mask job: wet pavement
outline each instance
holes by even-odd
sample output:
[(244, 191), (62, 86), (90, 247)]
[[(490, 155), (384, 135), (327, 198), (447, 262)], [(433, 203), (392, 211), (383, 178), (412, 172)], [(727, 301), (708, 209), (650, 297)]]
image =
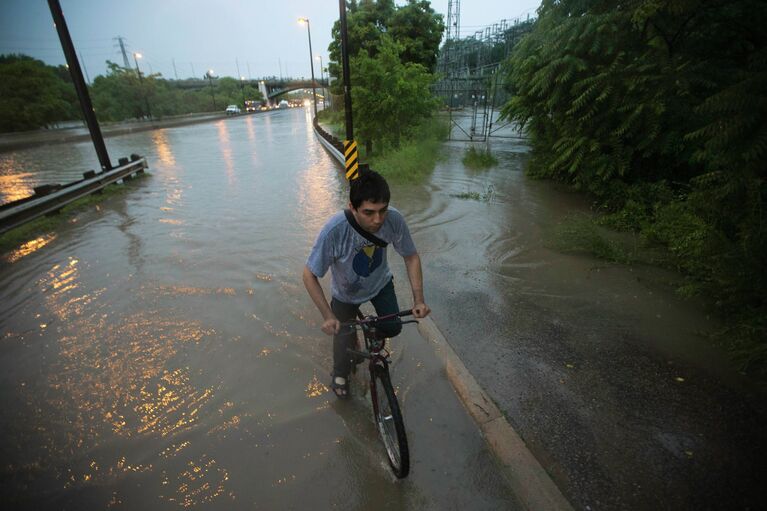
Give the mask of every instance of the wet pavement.
[[(355, 383), (357, 398), (340, 404), (328, 390), (332, 341), (319, 330), (319, 316), (301, 284), (301, 268), (322, 222), (346, 202), (343, 176), (313, 134), (307, 110), (298, 109), (107, 139), (112, 157), (138, 151), (149, 157), (149, 177), (130, 183), (131, 190), (79, 215), (26, 248), (7, 254), (0, 268), (0, 401), (5, 409), (0, 422), (3, 500), (17, 509), (173, 509), (184, 506), (205, 509), (304, 509), (308, 502), (321, 509), (516, 509), (515, 501), (477, 429), (454, 394), (432, 350), (413, 327), (394, 342), (393, 378), (402, 404), (411, 447), (411, 476), (400, 482), (391, 474), (375, 429), (361, 376)], [(94, 159), (86, 145), (28, 150), (1, 155), (5, 172), (15, 162), (35, 161), (44, 169), (62, 152), (77, 171)], [(5, 196), (23, 193), (23, 180), (9, 176), (6, 182), (22, 183), (4, 188)], [(403, 288), (400, 301), (407, 305), (409, 292)]]
[[(766, 479), (763, 460), (767, 451), (763, 432), (765, 400), (729, 361), (726, 354), (709, 343), (704, 334), (719, 326), (696, 301), (685, 301), (673, 292), (679, 276), (654, 268), (611, 264), (585, 256), (559, 254), (547, 248), (554, 227), (574, 212), (586, 215), (589, 206), (581, 198), (525, 177), (522, 172), (528, 149), (522, 142), (508, 140), (492, 142), (500, 166), (484, 172), (467, 171), (460, 163), (463, 144), (446, 144), (446, 158), (428, 184), (404, 198), (407, 203), (418, 203), (416, 196), (430, 196), (430, 204), (409, 214), (424, 248), (428, 297), (434, 310), (434, 319), (475, 378), (485, 388), (576, 509), (755, 509), (761, 506)], [(468, 194), (483, 200), (455, 200)]]

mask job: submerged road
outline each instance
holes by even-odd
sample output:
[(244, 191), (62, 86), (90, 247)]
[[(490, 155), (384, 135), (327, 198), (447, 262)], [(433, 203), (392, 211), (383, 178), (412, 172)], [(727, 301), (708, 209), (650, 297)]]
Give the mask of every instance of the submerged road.
[[(330, 339), (318, 332), (319, 317), (301, 285), (300, 272), (312, 241), (326, 218), (346, 203), (344, 177), (313, 135), (307, 111), (292, 110), (106, 139), (113, 158), (139, 151), (149, 158), (151, 176), (58, 229), (9, 254), (0, 265), (0, 366), (2, 497), (21, 509), (107, 508), (301, 509), (518, 509), (520, 500), (510, 493), (482, 439), (447, 382), (430, 345), (411, 328), (394, 342), (394, 378), (403, 404), (412, 453), (412, 474), (396, 483), (386, 467), (359, 380), (352, 403), (337, 403), (329, 393)], [(458, 355), (577, 510), (759, 509), (765, 484), (764, 399), (704, 335), (720, 326), (695, 302), (675, 295), (676, 275), (648, 267), (629, 267), (551, 250), (552, 231), (573, 213), (589, 214), (588, 202), (523, 175), (528, 149), (523, 141), (493, 141), (499, 167), (474, 172), (461, 165), (465, 144), (447, 142), (434, 174), (420, 183), (392, 184), (393, 203), (406, 215), (424, 263), (426, 294), (434, 319)], [(91, 147), (86, 143), (38, 148), (0, 154), (0, 190), (4, 198), (25, 195), (34, 183), (66, 182), (97, 163)], [(391, 257), (403, 306), (409, 297), (403, 266)]]
[[(319, 330), (319, 316), (301, 284), (302, 266), (322, 222), (347, 202), (343, 175), (313, 134), (308, 110), (297, 109), (107, 139), (112, 157), (137, 152), (148, 157), (150, 176), (130, 184), (131, 190), (63, 224), (61, 228), (7, 255), (0, 268), (0, 400), (4, 408), (0, 424), (3, 501), (18, 509), (172, 509), (197, 506), (202, 509), (305, 509), (309, 504), (316, 509), (515, 509), (519, 508), (477, 428), (456, 397), (430, 345), (411, 327), (393, 343), (393, 377), (404, 411), (411, 448), (411, 476), (398, 482), (389, 471), (361, 379), (355, 380), (354, 401), (338, 402), (328, 389), (332, 341)], [(88, 144), (23, 150), (6, 157), (3, 163), (51, 168), (55, 161), (74, 172), (93, 165)], [(21, 195), (29, 182), (6, 171), (5, 195)], [(403, 307), (411, 302), (406, 283), (398, 289)], [(66, 181), (66, 169), (47, 175), (47, 181)], [(396, 270), (398, 282), (407, 282), (401, 264)]]

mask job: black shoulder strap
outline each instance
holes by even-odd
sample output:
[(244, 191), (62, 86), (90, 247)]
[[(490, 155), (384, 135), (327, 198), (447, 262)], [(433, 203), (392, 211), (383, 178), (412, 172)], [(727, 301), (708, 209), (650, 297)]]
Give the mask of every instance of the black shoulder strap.
[(358, 223), (349, 208), (344, 210), (346, 218), (349, 223), (355, 230), (358, 233), (363, 237), (377, 246), (383, 248), (387, 247), (388, 243), (371, 233), (364, 230)]

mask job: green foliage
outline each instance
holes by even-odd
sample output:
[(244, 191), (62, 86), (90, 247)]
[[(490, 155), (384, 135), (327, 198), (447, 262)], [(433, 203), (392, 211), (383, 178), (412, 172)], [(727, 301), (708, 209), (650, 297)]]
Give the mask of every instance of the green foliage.
[(0, 132), (30, 130), (46, 126), (62, 120), (77, 119), (79, 114), (74, 87), (68, 79), (63, 79), (68, 76), (60, 70), (33, 58), (21, 55), (0, 55), (0, 128)]
[(407, 4), (396, 9), (389, 22), (388, 32), (394, 40), (398, 42), (403, 48), (400, 57), (404, 63), (422, 64), (428, 71), (434, 71), (436, 65), (438, 49), (445, 27), (442, 16), (434, 12), (428, 0), (408, 0)]
[[(230, 104), (237, 104), (244, 108), (244, 99), (260, 101), (264, 98), (255, 86), (245, 85), (232, 77), (224, 77), (212, 80), (212, 84), (207, 81), (176, 82), (163, 79), (159, 74), (146, 75), (142, 74), (141, 81), (135, 69), (127, 69), (108, 61), (108, 75), (96, 77), (91, 90), (92, 99), (98, 118), (103, 121), (118, 121), (133, 118), (140, 118), (147, 115), (147, 105), (154, 118), (200, 112), (222, 111)], [(212, 101), (215, 96), (215, 107)], [(214, 91), (211, 95), (211, 85)]]
[(438, 116), (427, 119), (413, 129), (412, 134), (408, 141), (401, 144), (399, 148), (390, 150), (383, 154), (374, 155), (368, 159), (372, 168), (384, 175), (392, 182), (419, 182), (432, 173), (437, 161), (442, 157), (442, 142), (446, 139), (448, 132), (448, 125), (445, 118)]
[(471, 145), (466, 151), (462, 160), (463, 164), (468, 168), (475, 169), (485, 169), (497, 165), (498, 161), (488, 149), (484, 150), (477, 150), (475, 146)]
[(764, 318), (767, 314), (767, 222), (763, 221), (767, 202), (767, 32), (767, 11), (758, 0), (713, 1), (709, 0), (631, 0), (618, 5), (604, 0), (544, 0), (534, 29), (516, 46), (506, 66), (512, 98), (503, 108), (503, 115), (524, 125), (534, 149), (529, 171), (532, 175), (560, 180), (592, 193), (608, 213), (602, 222), (639, 233), (644, 243), (665, 247), (671, 257), (671, 264), (688, 276), (683, 293), (704, 295), (728, 321), (729, 344), (738, 348), (755, 372), (767, 368), (767, 334)]
[[(237, 104), (243, 107), (244, 99), (260, 101), (264, 98), (257, 87), (244, 84), (234, 78), (226, 77), (213, 80), (213, 92), (217, 101), (214, 109), (210, 82), (199, 80), (181, 82), (164, 80), (160, 74), (142, 74), (140, 79), (135, 69), (124, 68), (107, 60), (108, 71), (106, 76), (97, 75), (89, 91), (97, 118), (101, 121), (120, 121), (128, 119), (147, 117), (149, 112), (156, 118), (167, 116), (210, 111), (223, 111), (228, 104)], [(40, 128), (61, 121), (81, 118), (80, 107), (68, 71), (64, 66), (53, 67), (23, 55), (0, 56), (0, 72), (4, 78), (0, 82), (0, 131), (16, 131)]]
[(493, 187), (490, 185), (482, 192), (472, 191), (455, 194), (451, 194), (452, 197), (468, 200), (473, 200), (483, 202), (490, 202), (495, 196), (495, 192)]
[[(375, 58), (387, 35), (401, 46), (400, 57), (403, 63), (421, 64), (430, 72), (434, 70), (444, 27), (443, 15), (436, 14), (427, 0), (408, 0), (405, 5), (396, 6), (392, 0), (362, 0), (358, 2), (353, 0), (347, 3), (347, 46), (350, 58), (363, 51), (371, 58)], [(333, 39), (328, 48), (330, 59), (328, 66), (329, 75), (337, 79), (331, 87), (334, 94), (340, 95), (342, 91), (341, 46), (340, 21), (336, 21), (332, 30)], [(352, 71), (353, 80), (356, 86), (357, 76)]]
[(327, 131), (334, 135), (338, 138), (342, 140), (345, 138), (345, 113), (342, 111), (325, 109), (318, 112), (318, 119), (319, 121)]
[(415, 136), (413, 129), (436, 110), (439, 101), (432, 96), (429, 88), (434, 78), (421, 64), (402, 63), (399, 57), (400, 47), (384, 34), (378, 53), (373, 58), (362, 52), (353, 59), (350, 66), (355, 80), (352, 94), (355, 135), (362, 142), (370, 147), (374, 141), (384, 149), (388, 147), (398, 148), (404, 138)]

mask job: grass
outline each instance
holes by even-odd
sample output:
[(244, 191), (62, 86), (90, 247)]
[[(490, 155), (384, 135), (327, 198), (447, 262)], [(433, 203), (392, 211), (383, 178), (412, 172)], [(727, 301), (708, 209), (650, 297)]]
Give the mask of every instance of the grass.
[(565, 253), (574, 253), (587, 254), (603, 260), (625, 264), (649, 264), (673, 269), (670, 254), (661, 248), (651, 246), (644, 242), (638, 234), (629, 232), (619, 232), (613, 231), (599, 225), (598, 218), (582, 214), (568, 215), (547, 234), (545, 244), (548, 248)]
[(498, 164), (498, 160), (493, 156), (489, 149), (483, 150), (477, 150), (473, 144), (466, 151), (462, 160), (463, 164), (468, 168), (476, 170), (486, 169), (494, 166)]
[(345, 115), (343, 111), (335, 111), (326, 109), (318, 112), (317, 116), (318, 120), (322, 125), (325, 130), (341, 140), (345, 139)]
[(437, 163), (443, 156), (442, 143), (447, 136), (447, 125), (445, 119), (441, 116), (436, 116), (429, 119), (416, 129), (415, 133), (407, 137), (408, 141), (402, 144), (397, 148), (388, 148), (383, 153), (374, 155), (368, 158), (371, 167), (392, 181), (410, 183), (420, 181), (429, 176)]
[(477, 192), (466, 192), (458, 194), (451, 194), (451, 196), (456, 198), (468, 200), (472, 200), (484, 202), (488, 202), (492, 200), (495, 194), (494, 189), (492, 185), (488, 185), (487, 189), (483, 193)]
[(139, 174), (126, 184), (110, 184), (103, 189), (101, 194), (91, 194), (75, 201), (62, 208), (58, 214), (46, 215), (39, 217), (0, 235), (0, 252), (4, 253), (17, 248), (30, 240), (54, 231), (63, 223), (67, 221), (76, 214), (102, 202), (111, 197), (122, 195), (132, 188), (134, 182), (145, 178), (150, 174), (146, 172)]
[[(382, 147), (378, 144), (374, 144), (374, 154), (370, 155), (366, 154), (365, 145), (358, 140), (359, 146), (360, 162), (369, 164), (372, 168), (386, 177), (389, 181), (404, 183), (419, 182), (432, 173), (437, 162), (442, 157), (441, 144), (448, 136), (448, 127), (446, 118), (440, 114), (426, 120), (411, 133), (404, 137), (405, 141), (398, 147)], [(343, 111), (324, 110), (318, 113), (318, 119), (324, 129), (341, 140), (345, 139), (345, 119)]]

